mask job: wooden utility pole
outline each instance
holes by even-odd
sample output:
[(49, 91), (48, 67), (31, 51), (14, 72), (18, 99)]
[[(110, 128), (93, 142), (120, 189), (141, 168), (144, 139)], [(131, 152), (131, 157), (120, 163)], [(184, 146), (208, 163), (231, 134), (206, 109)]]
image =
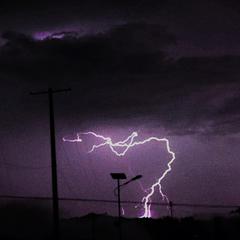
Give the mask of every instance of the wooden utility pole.
[(50, 133), (51, 153), (51, 170), (52, 184), (52, 192), (53, 222), (53, 229), (54, 239), (58, 240), (59, 238), (59, 210), (58, 195), (58, 191), (57, 170), (56, 152), (55, 133), (55, 126), (54, 113), (54, 109), (53, 94), (58, 93), (70, 91), (72, 89), (62, 89), (54, 90), (50, 88), (46, 91), (36, 92), (32, 92), (29, 94), (34, 95), (39, 95), (46, 94), (48, 95), (49, 107), (49, 113)]

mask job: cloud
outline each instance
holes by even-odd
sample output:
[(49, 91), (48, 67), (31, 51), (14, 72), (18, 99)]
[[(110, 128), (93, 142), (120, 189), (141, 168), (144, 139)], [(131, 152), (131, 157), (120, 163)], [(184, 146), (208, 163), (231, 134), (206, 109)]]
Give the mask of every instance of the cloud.
[(157, 70), (156, 65), (160, 67), (159, 63), (164, 63), (166, 57), (162, 48), (175, 42), (174, 36), (166, 31), (163, 27), (157, 24), (133, 23), (119, 26), (105, 33), (91, 36), (87, 36), (79, 38), (72, 35), (67, 35), (61, 39), (48, 38), (43, 41), (37, 41), (21, 34), (9, 32), (2, 35), (7, 42), (1, 50), (0, 57), (0, 68), (2, 72), (10, 71), (11, 65), (15, 67), (14, 73), (18, 75), (23, 74), (24, 76), (36, 73), (60, 74), (61, 75), (60, 69), (64, 70), (64, 72), (68, 72), (80, 74), (91, 74), (120, 73), (132, 73), (142, 71)]
[(135, 22), (118, 26), (100, 34), (79, 37), (73, 34), (68, 34), (60, 39), (50, 37), (42, 41), (37, 41), (32, 38), (22, 34), (7, 32), (3, 36), (7, 42), (0, 50), (0, 69), (1, 75), (23, 82), (23, 86), (49, 86), (58, 87), (64, 85), (68, 87), (74, 85), (76, 93), (72, 95), (72, 104), (62, 102), (61, 111), (72, 112), (73, 117), (81, 116), (84, 120), (93, 119), (97, 120), (102, 118), (114, 121), (120, 121), (128, 124), (130, 119), (138, 119), (137, 122), (141, 124), (149, 120), (155, 127), (163, 127), (171, 134), (185, 135), (194, 134), (202, 135), (211, 134), (228, 134), (239, 132), (240, 128), (238, 121), (240, 113), (238, 107), (232, 104), (239, 100), (239, 62), (240, 56), (202, 57), (182, 58), (178, 60), (171, 60), (166, 54), (165, 49), (176, 42), (175, 37), (159, 24), (139, 23)]

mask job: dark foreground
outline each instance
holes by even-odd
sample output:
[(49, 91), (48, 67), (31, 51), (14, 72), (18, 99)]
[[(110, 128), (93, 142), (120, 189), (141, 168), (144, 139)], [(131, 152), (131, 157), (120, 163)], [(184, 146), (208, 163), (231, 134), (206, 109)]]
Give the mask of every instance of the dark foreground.
[[(240, 219), (239, 215), (229, 215), (229, 217), (217, 217), (206, 220), (198, 220), (191, 217), (179, 219), (174, 218), (150, 219), (122, 219), (120, 226), (117, 218), (106, 215), (89, 214), (89, 215), (79, 218), (65, 219), (61, 220), (61, 232), (60, 230), (61, 239), (90, 239), (94, 240), (103, 239), (119, 239), (119, 231), (121, 226), (122, 239), (133, 239), (137, 240), (144, 239), (185, 239), (202, 239), (206, 240), (211, 239), (240, 239)], [(51, 217), (48, 210), (39, 207), (14, 205), (5, 205), (0, 210), (0, 239), (52, 239), (51, 230)]]

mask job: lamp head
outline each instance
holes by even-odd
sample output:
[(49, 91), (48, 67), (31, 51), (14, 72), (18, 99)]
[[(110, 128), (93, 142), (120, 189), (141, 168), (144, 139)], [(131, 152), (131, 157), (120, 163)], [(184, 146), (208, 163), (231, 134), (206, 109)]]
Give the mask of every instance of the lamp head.
[(127, 178), (125, 174), (126, 173), (111, 173), (111, 177), (114, 179), (126, 179)]

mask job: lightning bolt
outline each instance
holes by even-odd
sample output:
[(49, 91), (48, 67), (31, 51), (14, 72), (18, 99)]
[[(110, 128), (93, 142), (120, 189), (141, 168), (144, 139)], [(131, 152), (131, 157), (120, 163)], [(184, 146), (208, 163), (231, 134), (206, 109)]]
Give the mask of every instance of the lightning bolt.
[(133, 147), (138, 145), (142, 145), (151, 141), (164, 142), (166, 145), (167, 150), (171, 157), (167, 165), (167, 169), (163, 173), (157, 180), (156, 182), (152, 184), (150, 188), (145, 190), (146, 194), (142, 199), (143, 206), (144, 210), (144, 214), (140, 217), (144, 218), (148, 218), (152, 217), (151, 212), (151, 199), (154, 194), (156, 189), (158, 189), (163, 201), (166, 200), (169, 204), (169, 200), (166, 194), (163, 193), (162, 188), (162, 182), (166, 176), (172, 169), (171, 165), (174, 161), (176, 157), (174, 152), (171, 149), (169, 140), (166, 138), (158, 138), (153, 136), (146, 139), (139, 141), (135, 141), (136, 137), (138, 137), (138, 133), (134, 132), (124, 140), (116, 142), (113, 142), (110, 137), (105, 137), (94, 132), (87, 132), (83, 133), (78, 133), (76, 138), (73, 139), (63, 138), (63, 141), (68, 142), (83, 142), (79, 135), (91, 135), (103, 141), (102, 143), (94, 145), (92, 147), (88, 152), (90, 153), (101, 147), (108, 146), (115, 155), (119, 157), (125, 156), (128, 150)]

